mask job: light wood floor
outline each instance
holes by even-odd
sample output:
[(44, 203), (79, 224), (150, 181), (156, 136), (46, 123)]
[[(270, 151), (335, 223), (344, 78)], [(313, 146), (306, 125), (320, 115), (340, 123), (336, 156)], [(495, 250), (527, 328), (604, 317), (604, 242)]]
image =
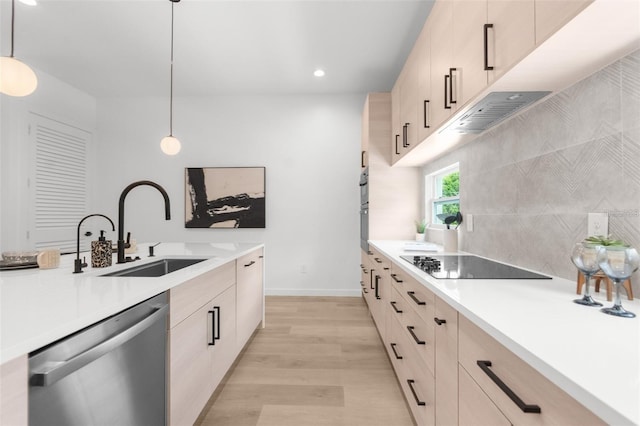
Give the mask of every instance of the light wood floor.
[(196, 423), (200, 426), (360, 426), (410, 426), (414, 424), (402, 395), (391, 365), (363, 300), (357, 297), (266, 297), (266, 327), (257, 332), (220, 389), (214, 395)]

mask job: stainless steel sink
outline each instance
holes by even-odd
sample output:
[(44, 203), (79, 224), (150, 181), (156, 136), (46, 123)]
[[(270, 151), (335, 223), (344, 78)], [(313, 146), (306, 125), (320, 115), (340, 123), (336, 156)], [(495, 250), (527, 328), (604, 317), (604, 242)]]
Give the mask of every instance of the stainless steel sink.
[(195, 259), (173, 258), (168, 258), (137, 266), (101, 275), (99, 276), (132, 277), (157, 277), (165, 275), (190, 266), (209, 259)]

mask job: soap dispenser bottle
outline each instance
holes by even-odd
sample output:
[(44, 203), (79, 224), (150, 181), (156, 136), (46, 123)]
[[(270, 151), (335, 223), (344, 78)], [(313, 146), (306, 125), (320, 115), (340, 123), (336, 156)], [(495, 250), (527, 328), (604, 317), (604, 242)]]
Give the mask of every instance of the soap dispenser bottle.
[(112, 240), (106, 240), (104, 235), (105, 231), (101, 229), (99, 240), (91, 242), (91, 266), (98, 268), (103, 267), (107, 267), (112, 265)]

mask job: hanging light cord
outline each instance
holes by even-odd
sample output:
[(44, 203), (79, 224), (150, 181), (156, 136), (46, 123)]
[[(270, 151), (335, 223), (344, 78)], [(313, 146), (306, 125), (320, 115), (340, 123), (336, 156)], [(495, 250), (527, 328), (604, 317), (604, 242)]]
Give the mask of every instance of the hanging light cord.
[(11, 25), (11, 48), (10, 57), (13, 58), (14, 56), (14, 38), (15, 18), (15, 0), (12, 0), (12, 4)]
[(171, 0), (172, 9), (171, 12), (171, 49), (170, 54), (171, 58), (170, 67), (170, 131), (169, 136), (173, 136), (172, 131), (172, 125), (173, 119), (172, 121), (173, 111), (173, 73), (174, 51), (174, 4), (177, 0)]

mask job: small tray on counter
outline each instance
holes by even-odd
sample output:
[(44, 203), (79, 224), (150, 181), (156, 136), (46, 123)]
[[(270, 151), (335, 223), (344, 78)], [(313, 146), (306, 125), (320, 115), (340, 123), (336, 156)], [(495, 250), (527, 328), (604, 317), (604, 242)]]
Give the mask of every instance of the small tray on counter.
[(38, 264), (36, 261), (26, 262), (18, 262), (14, 261), (0, 260), (0, 271), (7, 270), (14, 270), (27, 269), (38, 268)]

